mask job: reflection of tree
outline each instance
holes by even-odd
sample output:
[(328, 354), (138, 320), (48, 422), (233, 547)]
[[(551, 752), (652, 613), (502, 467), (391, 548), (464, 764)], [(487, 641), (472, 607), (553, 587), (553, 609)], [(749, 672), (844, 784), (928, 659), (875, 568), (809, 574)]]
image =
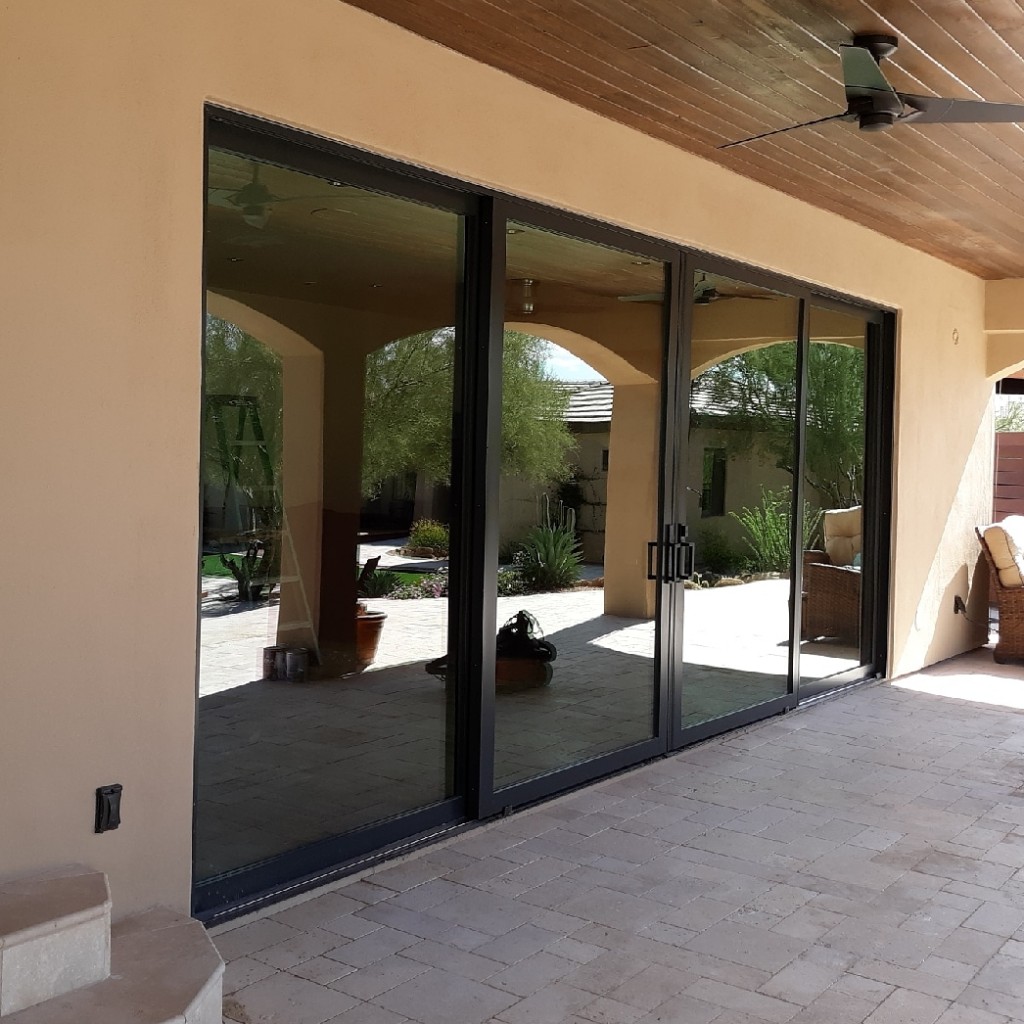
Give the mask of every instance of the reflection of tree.
[[(448, 482), (450, 475), (451, 433), (454, 369), (454, 329), (448, 328), (407, 337), (368, 354), (366, 362), (362, 476), (363, 496), (374, 497), (385, 480), (413, 471), (432, 482)], [(529, 335), (508, 331), (504, 334), (502, 413), (502, 472), (545, 483), (567, 475), (566, 453), (573, 441), (563, 419), (568, 396), (547, 374), (544, 361), (545, 341)]]
[[(280, 452), (283, 402), (280, 357), (269, 348), (233, 324), (208, 314), (204, 339), (205, 350), (204, 391), (207, 395), (253, 396), (257, 402), (260, 422), (271, 467), (280, 467)], [(232, 472), (230, 466), (225, 464), (225, 453), (221, 451), (214, 431), (208, 423), (204, 436), (204, 479), (223, 484)], [(261, 457), (253, 447), (233, 452), (241, 461), (240, 479), (244, 489), (247, 482), (264, 486), (266, 482)]]
[[(718, 419), (731, 430), (727, 448), (732, 456), (753, 450), (773, 461), (778, 468), (794, 473), (794, 423), (796, 407), (796, 344), (784, 343), (758, 349), (727, 359), (699, 375), (692, 384), (695, 421), (706, 426)], [(846, 345), (815, 343), (809, 345), (806, 449), (804, 479), (828, 507), (846, 507), (860, 503), (863, 490), (864, 428), (864, 351)], [(716, 418), (704, 419), (704, 410)]]

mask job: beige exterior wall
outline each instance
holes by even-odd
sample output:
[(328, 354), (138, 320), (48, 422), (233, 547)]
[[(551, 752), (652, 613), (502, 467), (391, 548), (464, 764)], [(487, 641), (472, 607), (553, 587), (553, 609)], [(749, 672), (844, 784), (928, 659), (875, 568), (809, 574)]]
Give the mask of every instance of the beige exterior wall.
[[(157, 901), (185, 908), (189, 891), (196, 619), (204, 102), (220, 103), (507, 191), (736, 258), (900, 308), (899, 371), (892, 668), (898, 674), (975, 644), (978, 636), (952, 612), (951, 591), (969, 584), (978, 555), (971, 528), (988, 513), (992, 448), (981, 281), (841, 219), (765, 189), (458, 56), (333, 0), (180, 0), (162, 5), (113, 0), (82, 4), (40, 1), (5, 5), (0, 16), (0, 135), (4, 142), (0, 300), (4, 363), (0, 379), (4, 560), (0, 743), (5, 825), (0, 831), (0, 875), (75, 859), (110, 872), (117, 915)], [(92, 834), (94, 787), (124, 783), (124, 822), (119, 832)]]

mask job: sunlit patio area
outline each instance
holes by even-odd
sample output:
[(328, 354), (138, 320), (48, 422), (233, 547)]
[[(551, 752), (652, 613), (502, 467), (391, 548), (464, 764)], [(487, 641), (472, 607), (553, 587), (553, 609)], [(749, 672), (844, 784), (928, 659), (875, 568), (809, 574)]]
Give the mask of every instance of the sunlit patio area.
[(727, 735), (470, 832), (352, 879), (215, 930), (215, 941), (228, 963), (224, 1019), (249, 1024), (403, 1024), (532, 1024), (632, 1022), (898, 1022), (990, 1024), (1024, 1019), (1024, 678), (1018, 666), (996, 666), (982, 649), (889, 684), (872, 684)]

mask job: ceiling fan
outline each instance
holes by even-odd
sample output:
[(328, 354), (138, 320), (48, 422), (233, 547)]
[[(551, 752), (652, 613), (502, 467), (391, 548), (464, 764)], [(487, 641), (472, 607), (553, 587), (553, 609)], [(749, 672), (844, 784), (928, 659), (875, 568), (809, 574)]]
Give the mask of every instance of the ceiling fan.
[[(695, 282), (693, 300), (694, 304), (704, 305), (723, 300), (743, 298), (748, 299), (763, 300), (772, 299), (776, 296), (760, 292), (746, 291), (720, 291), (704, 274)], [(660, 292), (617, 296), (620, 302), (662, 303), (665, 299), (665, 294)]]
[(260, 179), (260, 163), (253, 162), (252, 179), (238, 189), (208, 188), (207, 202), (212, 205), (240, 210), (242, 219), (252, 227), (264, 228), (269, 220), (272, 207), (276, 204), (301, 200), (318, 200), (329, 199), (336, 200), (342, 196), (349, 198), (369, 198), (372, 194), (345, 186), (340, 182), (330, 182), (337, 189), (331, 194), (283, 196), (275, 195)]
[(897, 92), (886, 79), (879, 64), (896, 50), (899, 39), (888, 35), (868, 34), (854, 36), (852, 44), (841, 44), (840, 50), (847, 107), (845, 111), (745, 138), (717, 147), (726, 149), (796, 129), (838, 120), (858, 121), (859, 130), (875, 132), (905, 123), (923, 124), (934, 123), (1024, 123), (1024, 104), (1019, 104), (940, 98)]

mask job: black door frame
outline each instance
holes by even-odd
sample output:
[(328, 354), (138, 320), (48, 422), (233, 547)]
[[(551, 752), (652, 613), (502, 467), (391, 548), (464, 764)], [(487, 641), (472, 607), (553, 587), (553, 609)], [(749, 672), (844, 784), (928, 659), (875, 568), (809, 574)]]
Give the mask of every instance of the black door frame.
[[(665, 530), (682, 521), (676, 496), (686, 473), (686, 446), (678, 444), (680, 425), (688, 422), (693, 276), (698, 268), (790, 294), (801, 301), (804, 343), (808, 305), (832, 305), (867, 316), (877, 325), (868, 341), (875, 353), (869, 373), (869, 414), (878, 418), (868, 443), (876, 468), (871, 484), (879, 520), (865, 535), (865, 553), (877, 559), (876, 587), (864, 603), (865, 637), (869, 637), (874, 675), (884, 673), (888, 626), (888, 563), (891, 504), (892, 394), (895, 319), (893, 312), (789, 278), (625, 229), (509, 196), (234, 111), (210, 106), (206, 112), (206, 144), (309, 173), (436, 206), (462, 215), (464, 226), (464, 292), (454, 400), (452, 502), (457, 524), (452, 536), (449, 650), (455, 654), (455, 797), (194, 884), (193, 913), (205, 920), (222, 919), (323, 882), (464, 824), (540, 800), (710, 736), (788, 709), (810, 694), (792, 692), (781, 698), (687, 730), (678, 729), (681, 687), (683, 587), (665, 580)], [(664, 264), (667, 281), (663, 341), (658, 560), (658, 646), (655, 663), (655, 719), (652, 739), (495, 791), (493, 786), (495, 593), (497, 517), (492, 514), (499, 474), (505, 223), (508, 219), (647, 256)], [(800, 561), (794, 555), (794, 580), (799, 585)], [(800, 635), (798, 618), (792, 618), (794, 637)], [(834, 676), (827, 689), (842, 685)]]

